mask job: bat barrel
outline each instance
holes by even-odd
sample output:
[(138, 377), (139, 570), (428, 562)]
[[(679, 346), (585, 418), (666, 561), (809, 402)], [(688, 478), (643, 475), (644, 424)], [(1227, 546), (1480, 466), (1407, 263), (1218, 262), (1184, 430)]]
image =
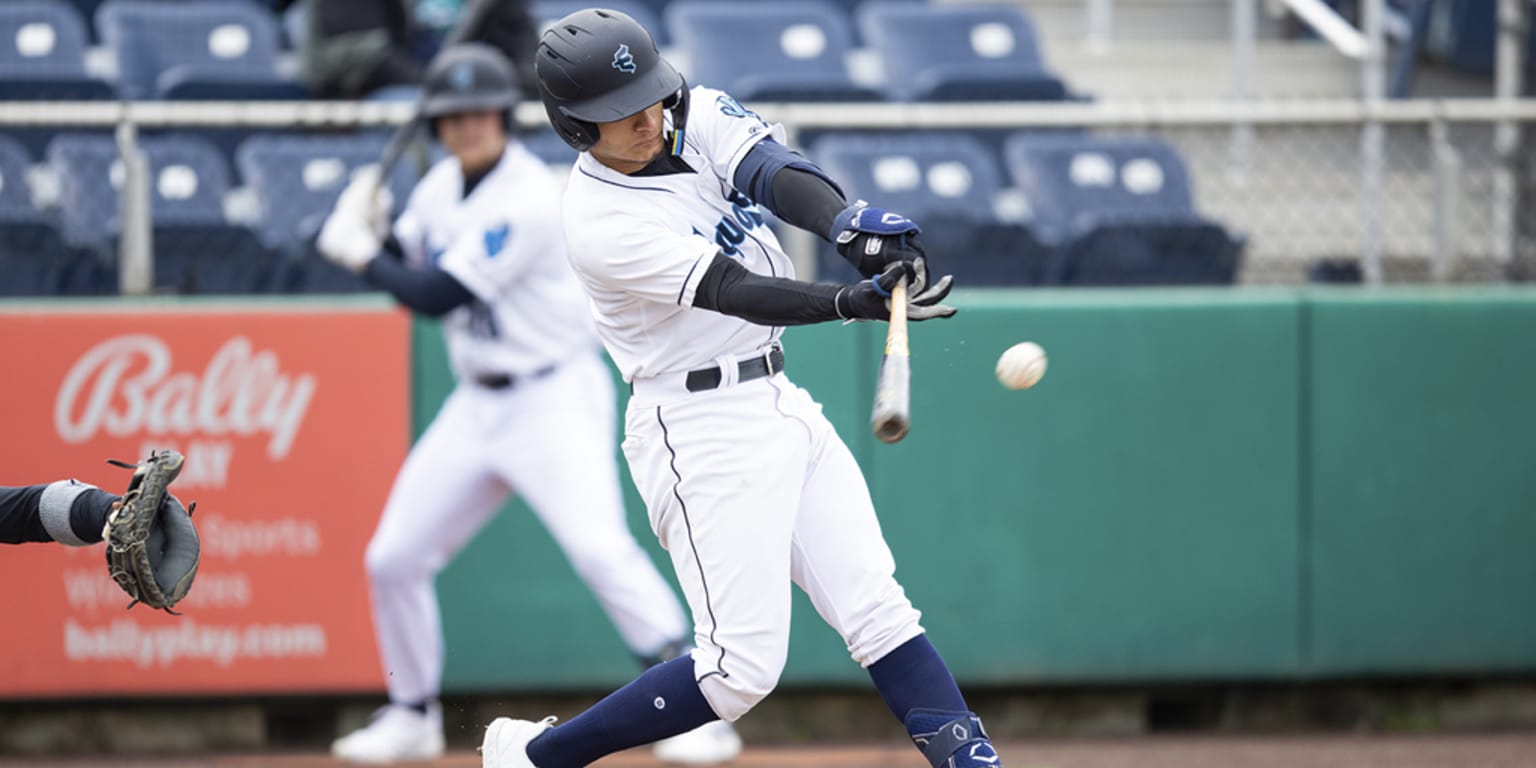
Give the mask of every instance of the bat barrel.
[(910, 362), (907, 332), (907, 292), (904, 280), (893, 289), (891, 300), (891, 318), (888, 330), (886, 347), (879, 374), (872, 417), (872, 428), (876, 438), (886, 443), (896, 443), (908, 434), (910, 423)]

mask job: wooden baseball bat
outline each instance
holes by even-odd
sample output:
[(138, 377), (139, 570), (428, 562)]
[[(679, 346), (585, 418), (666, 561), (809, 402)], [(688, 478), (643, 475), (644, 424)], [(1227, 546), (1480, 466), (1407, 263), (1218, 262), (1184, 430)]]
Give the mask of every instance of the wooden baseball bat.
[[(425, 102), (425, 92), (417, 101), (415, 111), (410, 120), (396, 128), (381, 157), (379, 179), (380, 187), (387, 186), (387, 179), (422, 125)], [(481, 24), (497, 0), (470, 0), (464, 6), (455, 25), (444, 38), (439, 53), (468, 40), (478, 31)]]
[(907, 435), (910, 424), (910, 363), (909, 356), (907, 305), (908, 301), (906, 280), (902, 280), (892, 289), (890, 301), (890, 316), (885, 351), (877, 381), (871, 425), (875, 436), (884, 443), (897, 443)]

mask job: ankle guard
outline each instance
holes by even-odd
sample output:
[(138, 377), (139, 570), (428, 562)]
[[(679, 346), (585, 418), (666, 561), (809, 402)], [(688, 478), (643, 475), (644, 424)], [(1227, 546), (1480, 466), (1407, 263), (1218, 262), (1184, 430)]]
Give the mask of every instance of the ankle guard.
[(975, 766), (987, 766), (1000, 767), (1000, 760), (987, 735), (980, 719), (974, 713), (924, 709), (914, 709), (909, 712), (905, 724), (913, 741), (934, 768), (971, 768)]

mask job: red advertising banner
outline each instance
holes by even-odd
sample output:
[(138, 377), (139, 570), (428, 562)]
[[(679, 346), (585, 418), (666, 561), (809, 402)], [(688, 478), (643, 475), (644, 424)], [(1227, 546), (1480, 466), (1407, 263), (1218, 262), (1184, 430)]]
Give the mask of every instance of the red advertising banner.
[(171, 490), (185, 502), (196, 501), (203, 560), (193, 588), (176, 617), (140, 606), (124, 611), (129, 598), (107, 577), (102, 545), (78, 548), (36, 543), (0, 548), (0, 584), (8, 585), (0, 627), (0, 697), (373, 690), (383, 687), (370, 621), (363, 552), (409, 442), (409, 324), (405, 314), (381, 308), (325, 310), (289, 308), (225, 310), (203, 305), (152, 310), (111, 310), (0, 310), (0, 359), (7, 361), (0, 390), (0, 485), (34, 485), (72, 477), (121, 494), (131, 473), (105, 464), (104, 458), (134, 460), (168, 447), (186, 455), (185, 469)]

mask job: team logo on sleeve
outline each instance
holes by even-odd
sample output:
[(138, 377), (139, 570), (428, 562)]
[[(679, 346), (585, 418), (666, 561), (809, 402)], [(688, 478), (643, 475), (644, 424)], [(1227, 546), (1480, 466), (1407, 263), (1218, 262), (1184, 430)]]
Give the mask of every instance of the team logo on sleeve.
[(634, 59), (627, 44), (621, 44), (615, 52), (613, 57), (612, 66), (615, 69), (627, 74), (636, 74), (637, 68)]
[(484, 242), (487, 258), (495, 258), (504, 248), (509, 236), (510, 230), (509, 224), (503, 223), (484, 232)]
[(747, 109), (731, 96), (722, 93), (717, 97), (716, 102), (721, 113), (729, 117), (742, 118), (750, 117), (761, 123), (765, 123), (759, 115)]

